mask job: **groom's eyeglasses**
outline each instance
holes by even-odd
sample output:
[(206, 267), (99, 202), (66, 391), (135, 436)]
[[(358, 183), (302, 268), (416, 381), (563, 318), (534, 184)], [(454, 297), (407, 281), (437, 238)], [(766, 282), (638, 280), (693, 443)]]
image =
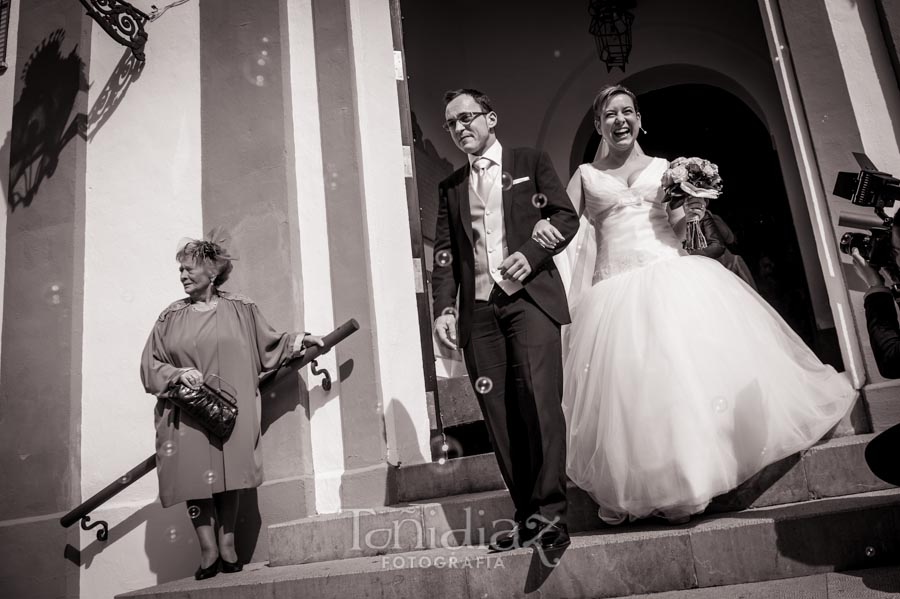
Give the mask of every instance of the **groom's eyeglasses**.
[(445, 131), (450, 132), (455, 129), (457, 122), (461, 123), (464, 126), (468, 127), (477, 117), (488, 114), (488, 112), (464, 112), (459, 114), (456, 118), (445, 121), (442, 126)]

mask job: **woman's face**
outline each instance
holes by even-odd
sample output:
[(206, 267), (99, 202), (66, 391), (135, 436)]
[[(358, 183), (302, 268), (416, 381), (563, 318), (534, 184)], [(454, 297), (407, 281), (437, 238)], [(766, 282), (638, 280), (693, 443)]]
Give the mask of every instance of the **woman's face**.
[(611, 149), (627, 150), (632, 147), (636, 139), (641, 123), (640, 113), (636, 111), (632, 98), (624, 93), (617, 93), (610, 97), (602, 108), (599, 114), (595, 114), (595, 126), (598, 132), (609, 145)]
[(186, 261), (180, 263), (179, 271), (180, 273), (180, 279), (186, 293), (190, 296), (203, 294), (212, 283), (211, 275), (202, 263), (194, 263)]

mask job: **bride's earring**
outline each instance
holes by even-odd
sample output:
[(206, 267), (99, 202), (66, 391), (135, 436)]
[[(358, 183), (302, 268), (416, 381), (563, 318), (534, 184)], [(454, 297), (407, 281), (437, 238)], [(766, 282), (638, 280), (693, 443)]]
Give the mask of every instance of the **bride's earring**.
[(639, 127), (640, 130), (642, 134), (647, 135), (647, 132), (642, 128), (644, 127)]

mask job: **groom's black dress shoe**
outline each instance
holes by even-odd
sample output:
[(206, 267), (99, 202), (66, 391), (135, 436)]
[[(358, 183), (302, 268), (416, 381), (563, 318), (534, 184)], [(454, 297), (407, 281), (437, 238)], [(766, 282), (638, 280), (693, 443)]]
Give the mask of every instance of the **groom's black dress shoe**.
[(562, 550), (570, 545), (571, 541), (565, 524), (549, 524), (536, 533), (530, 543), (537, 545), (543, 550), (548, 551)]
[(533, 535), (533, 530), (527, 529), (525, 524), (521, 523), (517, 523), (512, 529), (500, 535), (487, 546), (491, 553), (502, 552), (524, 547)]

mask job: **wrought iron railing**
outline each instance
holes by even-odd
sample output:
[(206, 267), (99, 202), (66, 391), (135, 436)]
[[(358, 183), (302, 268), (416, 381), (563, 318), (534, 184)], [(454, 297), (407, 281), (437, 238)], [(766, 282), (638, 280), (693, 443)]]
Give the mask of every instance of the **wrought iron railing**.
[[(102, 519), (91, 523), (90, 513), (148, 473), (156, 468), (156, 454), (153, 454), (62, 517), (59, 524), (67, 528), (80, 521), (81, 528), (85, 531), (100, 527), (96, 534), (98, 541), (107, 541), (109, 532), (108, 523)], [(300, 356), (285, 362), (277, 369), (264, 374), (260, 379), (260, 385), (273, 383), (291, 371), (295, 371), (311, 363), (312, 374), (323, 375), (322, 388), (330, 391), (332, 379), (327, 369), (319, 369), (315, 358), (327, 351), (360, 328), (355, 319), (350, 319), (323, 338), (324, 347), (311, 346)]]

